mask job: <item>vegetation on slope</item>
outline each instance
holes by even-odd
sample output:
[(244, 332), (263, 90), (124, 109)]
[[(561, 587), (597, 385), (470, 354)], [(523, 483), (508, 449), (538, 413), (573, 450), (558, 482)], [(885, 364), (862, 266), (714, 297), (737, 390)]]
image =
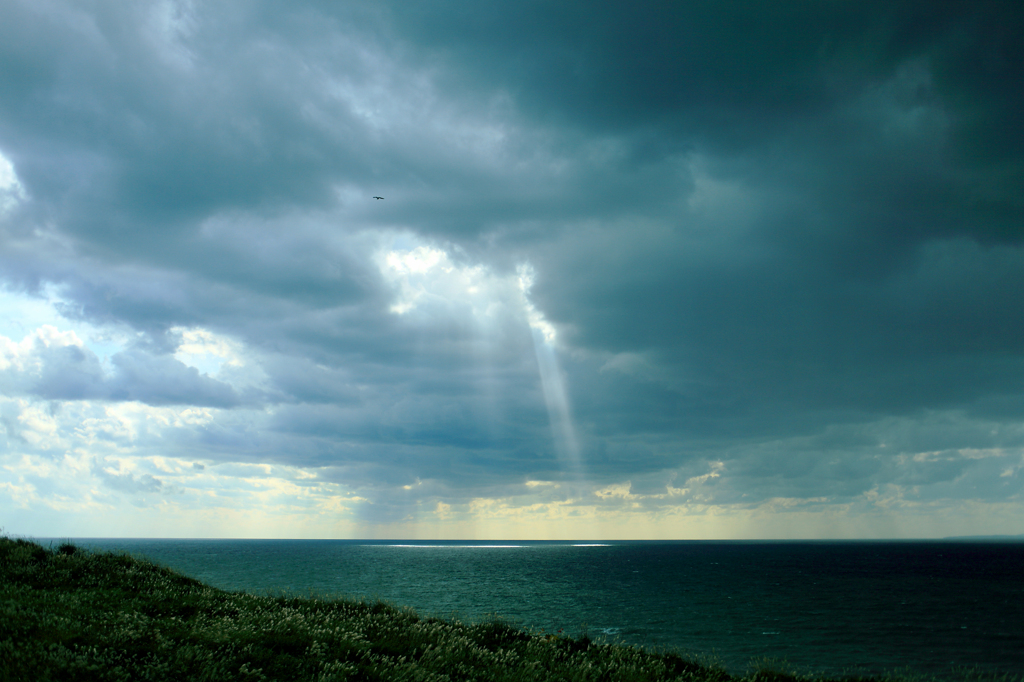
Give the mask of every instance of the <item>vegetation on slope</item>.
[[(23, 540), (0, 537), (0, 680), (318, 680), (419, 680), (513, 680), (632, 681), (677, 680), (717, 682), (741, 682), (719, 667), (705, 665), (673, 653), (653, 652), (638, 648), (524, 631), (497, 619), (472, 624), (418, 616), (415, 612), (380, 602), (256, 595), (219, 590), (150, 562), (124, 554), (92, 553), (65, 543), (54, 550)], [(782, 667), (764, 662), (742, 679), (746, 682), (783, 682), (803, 679)]]

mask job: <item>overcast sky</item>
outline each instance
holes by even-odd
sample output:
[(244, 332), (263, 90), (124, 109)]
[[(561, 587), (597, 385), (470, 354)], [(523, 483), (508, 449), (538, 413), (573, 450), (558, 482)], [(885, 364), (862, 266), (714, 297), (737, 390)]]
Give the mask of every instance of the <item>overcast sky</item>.
[(343, 2), (0, 0), (0, 525), (6, 533), (36, 536), (514, 538), (780, 538), (917, 537), (1024, 532), (1024, 7), (1018, 2), (663, 2), (347, 0)]

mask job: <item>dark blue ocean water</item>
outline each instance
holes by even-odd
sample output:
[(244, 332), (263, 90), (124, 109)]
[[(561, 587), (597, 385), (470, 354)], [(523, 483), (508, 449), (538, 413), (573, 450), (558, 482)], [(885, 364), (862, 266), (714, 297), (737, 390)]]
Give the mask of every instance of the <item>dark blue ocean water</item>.
[(578, 635), (584, 625), (594, 638), (715, 655), (731, 672), (743, 672), (752, 658), (779, 657), (800, 669), (827, 673), (872, 672), (905, 668), (946, 678), (957, 665), (1018, 674), (1024, 671), (1024, 542), (613, 542), (602, 545), (558, 542), (458, 542), (314, 540), (172, 540), (76, 539), (81, 547), (132, 552), (224, 589), (254, 592), (282, 591), (384, 599), (416, 609), (421, 615), (457, 616), (467, 621), (497, 614), (524, 626)]

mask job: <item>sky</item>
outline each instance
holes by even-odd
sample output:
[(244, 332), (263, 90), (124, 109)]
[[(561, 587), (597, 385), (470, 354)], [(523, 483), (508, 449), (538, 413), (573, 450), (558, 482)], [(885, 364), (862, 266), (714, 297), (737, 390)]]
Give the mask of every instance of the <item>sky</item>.
[(1024, 532), (1024, 9), (1020, 2), (639, 2), (540, 1), (0, 0), (0, 529), (18, 536), (528, 539), (922, 538)]

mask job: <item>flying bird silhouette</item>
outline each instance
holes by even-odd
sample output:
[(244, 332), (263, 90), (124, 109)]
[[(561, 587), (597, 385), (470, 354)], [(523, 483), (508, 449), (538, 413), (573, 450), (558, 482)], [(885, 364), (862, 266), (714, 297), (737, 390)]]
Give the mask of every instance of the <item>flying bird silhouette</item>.
[(380, 196), (379, 196), (375, 196), (372, 198), (379, 200), (381, 200), (385, 198)]

